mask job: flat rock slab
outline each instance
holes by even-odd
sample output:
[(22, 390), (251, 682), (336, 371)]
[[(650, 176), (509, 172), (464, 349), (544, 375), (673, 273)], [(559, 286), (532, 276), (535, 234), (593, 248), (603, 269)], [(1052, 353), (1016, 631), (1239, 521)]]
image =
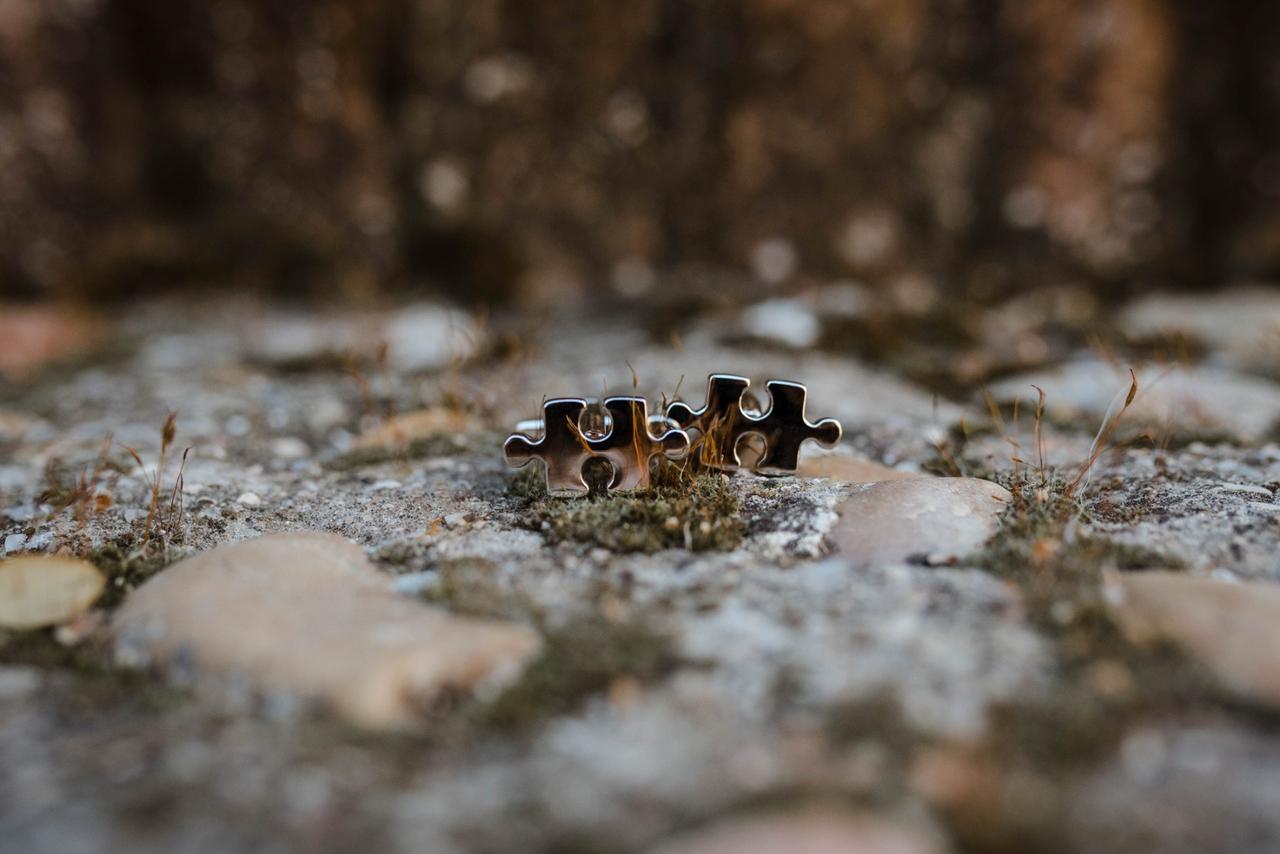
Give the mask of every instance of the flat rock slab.
[(872, 483), (928, 476), (917, 472), (899, 470), (865, 458), (844, 453), (802, 453), (796, 473), (801, 477), (821, 478), (854, 483)]
[(783, 851), (795, 854), (939, 854), (949, 849), (928, 834), (878, 817), (829, 808), (812, 808), (808, 810), (755, 815), (725, 821), (710, 828), (681, 836), (655, 849), (653, 854), (772, 854)]
[[(1139, 391), (1124, 419), (1150, 424), (1175, 433), (1222, 433), (1241, 440), (1251, 441), (1267, 437), (1280, 421), (1280, 384), (1214, 367), (1152, 366), (1136, 369)], [(1117, 410), (1131, 384), (1127, 366), (1114, 365), (1098, 359), (1085, 359), (1048, 371), (1039, 371), (1013, 377), (992, 386), (991, 393), (1000, 403), (1020, 399), (1024, 405), (1034, 404), (1037, 394), (1033, 386), (1044, 389), (1046, 410), (1051, 416), (1066, 419), (1086, 417), (1100, 421), (1114, 402)]]
[(527, 626), (455, 617), (392, 593), (389, 581), (372, 567), (359, 547), (337, 536), (313, 531), (268, 536), (215, 549), (174, 565), (132, 593), (114, 620), (119, 651), (131, 658), (135, 652), (163, 666), (177, 659), (194, 664), (198, 674), (247, 678), (266, 693), (280, 692), (320, 701), (358, 725), (386, 730), (412, 726), (417, 711), (445, 688), (466, 690), (513, 676), (540, 647), (540, 637)]
[(940, 563), (962, 557), (980, 548), (995, 532), (1011, 495), (1004, 488), (989, 481), (970, 478), (913, 478), (872, 484), (846, 500), (839, 510), (840, 518), (830, 535), (843, 557), (860, 566), (901, 563), (919, 559)]
[(1275, 375), (1280, 357), (1280, 294), (1273, 288), (1258, 286), (1241, 286), (1208, 295), (1188, 294), (1158, 294), (1135, 300), (1124, 309), (1119, 320), (1121, 327), (1130, 335), (1136, 337), (1183, 335), (1211, 349), (1217, 359), (1233, 366)]
[(1113, 582), (1114, 613), (1127, 636), (1135, 642), (1172, 641), (1214, 672), (1227, 687), (1246, 698), (1280, 708), (1280, 585), (1263, 582), (1239, 583), (1178, 573), (1150, 572), (1122, 575)]

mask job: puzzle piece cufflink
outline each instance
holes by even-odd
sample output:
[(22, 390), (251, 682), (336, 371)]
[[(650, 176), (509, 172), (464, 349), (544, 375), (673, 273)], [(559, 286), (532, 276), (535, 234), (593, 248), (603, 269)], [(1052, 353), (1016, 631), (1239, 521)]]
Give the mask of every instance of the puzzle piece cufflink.
[[(659, 455), (676, 461), (691, 456), (691, 465), (725, 471), (746, 468), (770, 476), (795, 474), (801, 445), (810, 438), (829, 448), (838, 443), (842, 433), (839, 421), (829, 418), (810, 423), (806, 412), (807, 388), (800, 383), (772, 380), (765, 384), (771, 404), (762, 412), (747, 404), (748, 379), (727, 374), (710, 375), (704, 404), (697, 409), (678, 399), (668, 406), (665, 415), (650, 415), (644, 397), (622, 396), (606, 398), (600, 406), (584, 398), (557, 398), (543, 402), (543, 418), (520, 422), (503, 446), (507, 464), (519, 468), (538, 458), (545, 466), (548, 494), (565, 496), (582, 495), (589, 491), (581, 471), (590, 458), (607, 458), (613, 470), (608, 492), (647, 489), (651, 460)], [(762, 439), (764, 448), (755, 462), (744, 465), (741, 446), (749, 435)], [(588, 425), (589, 408), (602, 417), (597, 424)]]
[(667, 416), (680, 427), (694, 432), (693, 446), (698, 464), (715, 469), (733, 471), (743, 467), (741, 456), (743, 440), (750, 435), (762, 436), (764, 448), (759, 458), (751, 467), (757, 473), (774, 476), (795, 474), (800, 448), (806, 440), (813, 439), (826, 448), (835, 447), (842, 435), (842, 427), (836, 419), (826, 418), (815, 423), (807, 420), (807, 388), (801, 383), (771, 379), (765, 387), (770, 399), (769, 409), (762, 412), (744, 405), (751, 380), (727, 374), (713, 374), (709, 377), (704, 405), (696, 410), (680, 400), (672, 402), (667, 408)]
[(609, 461), (613, 471), (608, 491), (644, 489), (648, 487), (651, 460), (658, 455), (674, 460), (683, 459), (689, 448), (688, 434), (663, 416), (649, 416), (645, 398), (623, 396), (606, 398), (602, 405), (607, 416), (599, 430), (588, 428), (583, 424), (590, 402), (584, 398), (556, 398), (543, 403), (543, 419), (520, 423), (504, 444), (504, 455), (509, 466), (521, 467), (538, 458), (545, 466), (548, 493), (552, 495), (581, 495), (590, 491), (582, 475), (583, 465), (591, 458), (603, 457)]

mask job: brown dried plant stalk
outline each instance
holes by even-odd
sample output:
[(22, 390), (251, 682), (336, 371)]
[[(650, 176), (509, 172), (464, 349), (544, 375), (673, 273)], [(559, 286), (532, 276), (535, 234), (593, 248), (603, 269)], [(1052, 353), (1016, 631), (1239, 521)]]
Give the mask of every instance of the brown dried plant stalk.
[(1075, 477), (1064, 490), (1064, 495), (1068, 497), (1075, 495), (1077, 491), (1087, 487), (1094, 465), (1110, 446), (1110, 441), (1118, 424), (1133, 403), (1139, 391), (1139, 385), (1135, 372), (1129, 368), (1131, 383), (1122, 405), (1116, 411), (1116, 402), (1113, 402), (1104, 415), (1102, 424), (1091, 445), (1089, 456), (1080, 468)]
[(148, 513), (144, 527), (143, 540), (149, 543), (156, 532), (163, 538), (180, 533), (183, 513), (182, 494), (185, 467), (191, 447), (187, 447), (183, 452), (180, 465), (167, 504), (161, 505), (162, 483), (170, 452), (176, 437), (176, 412), (169, 412), (161, 430), (161, 444), (157, 462), (154, 472), (149, 473), (139, 453), (133, 448), (125, 445), (125, 449), (139, 466), (148, 485), (150, 496), (148, 504)]

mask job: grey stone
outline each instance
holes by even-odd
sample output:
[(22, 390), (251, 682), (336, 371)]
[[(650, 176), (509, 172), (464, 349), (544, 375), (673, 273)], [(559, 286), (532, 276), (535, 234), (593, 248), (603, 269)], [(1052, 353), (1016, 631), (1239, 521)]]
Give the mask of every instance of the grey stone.
[[(1258, 440), (1270, 434), (1280, 420), (1280, 384), (1219, 368), (1173, 365), (1136, 367), (1139, 391), (1125, 418), (1175, 435), (1218, 433), (1244, 440)], [(1049, 371), (1038, 371), (1006, 379), (990, 387), (994, 398), (1005, 403), (1020, 398), (1026, 408), (1036, 401), (1035, 385), (1045, 390), (1046, 412), (1060, 419), (1088, 419), (1100, 427), (1104, 416), (1119, 409), (1132, 383), (1127, 367), (1089, 357)]]
[(1006, 489), (988, 481), (970, 478), (916, 478), (868, 485), (848, 498), (839, 508), (840, 520), (833, 529), (831, 537), (840, 553), (855, 565), (866, 566), (898, 563), (930, 557), (935, 562), (962, 557), (976, 550), (993, 535), (1012, 497)]
[(1280, 294), (1274, 286), (1244, 285), (1211, 294), (1157, 294), (1138, 299), (1126, 306), (1119, 317), (1120, 326), (1132, 337), (1181, 335), (1209, 348), (1209, 359), (1231, 366), (1275, 376), (1280, 370)]
[(447, 688), (466, 690), (512, 677), (540, 645), (537, 634), (520, 625), (455, 618), (393, 594), (388, 580), (375, 573), (361, 550), (339, 537), (308, 531), (266, 537), (216, 549), (176, 564), (131, 594), (113, 622), (120, 644), (127, 649), (145, 648), (155, 662), (168, 666), (188, 655), (200, 673), (221, 678), (242, 677), (252, 680), (264, 694), (319, 699), (355, 723), (372, 728), (405, 728), (416, 723), (416, 709)]

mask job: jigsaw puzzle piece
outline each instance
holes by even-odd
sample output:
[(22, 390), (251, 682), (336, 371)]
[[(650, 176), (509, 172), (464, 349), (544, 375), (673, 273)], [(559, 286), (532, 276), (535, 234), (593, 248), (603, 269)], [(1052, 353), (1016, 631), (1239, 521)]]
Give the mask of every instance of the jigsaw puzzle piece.
[(536, 439), (522, 433), (511, 435), (504, 444), (504, 457), (511, 467), (523, 467), (535, 458), (541, 460), (545, 468), (548, 495), (559, 496), (581, 495), (588, 492), (588, 486), (582, 476), (583, 465), (592, 455), (579, 428), (579, 420), (587, 406), (587, 400), (579, 398), (560, 398), (544, 401), (541, 436)]
[(794, 474), (797, 468), (799, 451), (804, 441), (811, 439), (818, 441), (823, 447), (834, 447), (842, 436), (842, 426), (833, 418), (825, 418), (815, 423), (808, 420), (806, 412), (808, 389), (800, 383), (772, 380), (765, 384), (771, 400), (770, 410), (758, 416), (745, 415), (748, 425), (743, 432), (755, 432), (764, 436), (766, 450), (754, 469), (763, 474), (775, 475)]
[(699, 435), (694, 444), (695, 457), (701, 465), (724, 470), (734, 470), (741, 467), (736, 445), (743, 434), (747, 420), (741, 407), (741, 398), (750, 386), (750, 380), (736, 375), (713, 374), (708, 377), (705, 404), (696, 410), (683, 401), (673, 401), (667, 408), (667, 417), (686, 429), (698, 430)]
[(595, 453), (608, 459), (613, 467), (613, 475), (608, 491), (644, 489), (648, 487), (650, 462), (654, 456), (663, 455), (670, 459), (681, 459), (689, 449), (689, 437), (682, 429), (672, 428), (662, 416), (649, 417), (646, 398), (641, 397), (617, 396), (605, 399), (604, 405), (611, 418), (612, 428), (608, 435), (600, 439), (590, 440), (587, 445)]

